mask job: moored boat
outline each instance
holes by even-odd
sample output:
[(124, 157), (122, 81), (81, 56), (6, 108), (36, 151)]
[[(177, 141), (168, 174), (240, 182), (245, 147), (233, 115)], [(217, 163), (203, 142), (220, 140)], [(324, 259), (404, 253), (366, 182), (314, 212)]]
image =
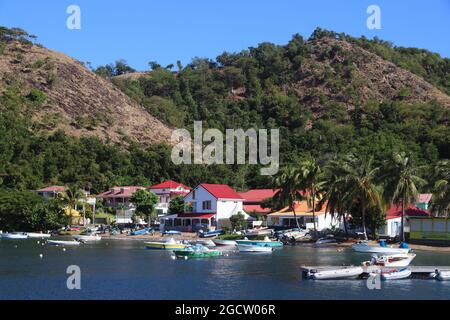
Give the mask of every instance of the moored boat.
[(208, 247), (215, 247), (216, 245), (214, 241), (209, 239), (205, 239), (207, 240), (195, 240), (191, 242), (194, 245), (198, 244)]
[(3, 233), (1, 236), (2, 239), (11, 240), (18, 240), (27, 239), (28, 237), (28, 235), (23, 233)]
[(147, 249), (160, 250), (181, 250), (186, 248), (186, 245), (172, 238), (170, 238), (163, 242), (144, 242), (145, 245)]
[(385, 267), (405, 267), (409, 266), (409, 265), (416, 256), (416, 254), (412, 253), (402, 253), (400, 254), (385, 255), (381, 256), (374, 255), (370, 261), (366, 261), (361, 264), (364, 266), (369, 266), (373, 265)]
[(386, 246), (371, 246), (366, 242), (362, 242), (360, 243), (354, 244), (352, 245), (352, 249), (357, 252), (368, 253), (373, 253), (394, 254), (401, 253), (405, 254), (409, 252), (411, 250), (408, 248), (402, 248), (398, 247), (398, 248)]
[(73, 238), (78, 241), (84, 241), (82, 242), (91, 241), (99, 241), (103, 238), (101, 236), (97, 235), (74, 235)]
[(238, 243), (237, 245), (239, 252), (271, 252), (273, 251), (273, 247), (269, 246), (258, 245), (244, 244), (240, 244)]
[(51, 245), (60, 246), (79, 246), (80, 244), (80, 242), (74, 240), (72, 241), (54, 240), (49, 240), (48, 239), (47, 244)]
[(224, 231), (220, 229), (218, 230), (207, 231), (199, 230), (199, 232), (198, 232), (200, 237), (203, 238), (214, 237), (223, 234), (224, 232)]
[(145, 228), (141, 229), (135, 230), (130, 233), (131, 236), (141, 235), (145, 235), (151, 233), (152, 231), (152, 229), (150, 228)]
[(381, 279), (384, 280), (396, 280), (408, 278), (411, 274), (412, 273), (411, 269), (407, 268), (403, 268), (401, 269), (382, 270), (381, 273)]
[(308, 272), (307, 275), (308, 278), (316, 280), (320, 280), (343, 279), (347, 279), (356, 278), (362, 274), (364, 270), (361, 266), (352, 266), (350, 267), (345, 267), (333, 269), (323, 270), (319, 270), (313, 269)]
[(274, 247), (272, 248), (279, 247), (283, 247), (283, 243), (279, 241), (273, 241), (271, 240), (267, 237), (266, 236), (264, 240), (250, 240), (246, 239), (242, 240), (236, 240), (237, 245), (238, 244), (259, 246), (270, 247)]
[(183, 234), (179, 231), (175, 230), (166, 230), (168, 231), (164, 231), (163, 234), (164, 235), (179, 235)]
[(218, 246), (236, 246), (237, 244), (238, 243), (234, 240), (228, 240), (218, 239), (214, 239), (213, 242)]
[(337, 240), (333, 237), (331, 236), (327, 236), (329, 237), (324, 237), (319, 239), (315, 242), (315, 246), (321, 246), (328, 245), (337, 244)]
[(175, 257), (178, 258), (182, 258), (186, 259), (191, 258), (205, 258), (221, 256), (223, 252), (216, 250), (211, 250), (204, 246), (200, 244), (195, 245), (187, 247), (184, 249), (174, 251)]
[(37, 239), (50, 238), (51, 236), (51, 234), (45, 233), (37, 233), (27, 232), (24, 234), (28, 235), (28, 238), (39, 238)]
[(269, 229), (268, 227), (259, 227), (261, 228), (257, 228), (246, 230), (245, 233), (246, 236), (257, 236), (266, 235), (270, 235), (273, 233), (273, 229)]
[(443, 281), (449, 281), (450, 279), (450, 270), (440, 270), (436, 269), (436, 271), (430, 274), (431, 277), (438, 280)]

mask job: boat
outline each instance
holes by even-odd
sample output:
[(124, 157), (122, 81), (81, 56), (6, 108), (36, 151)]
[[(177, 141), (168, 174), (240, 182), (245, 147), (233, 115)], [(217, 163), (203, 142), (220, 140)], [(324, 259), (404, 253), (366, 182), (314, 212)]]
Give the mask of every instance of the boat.
[(436, 269), (435, 272), (431, 273), (430, 276), (435, 279), (442, 281), (446, 281), (450, 280), (450, 270), (440, 270)]
[(272, 252), (274, 248), (270, 246), (257, 245), (245, 244), (240, 244), (238, 243), (237, 245), (239, 252)]
[(18, 240), (27, 239), (28, 237), (28, 235), (23, 233), (4, 233), (1, 235), (2, 239), (14, 240)]
[(315, 269), (310, 270), (307, 274), (307, 278), (318, 280), (344, 279), (350, 279), (359, 277), (364, 271), (361, 266), (351, 266), (345, 267), (325, 270)]
[(352, 249), (357, 252), (368, 253), (373, 253), (394, 254), (401, 253), (405, 254), (409, 252), (411, 248), (402, 248), (398, 247), (398, 248), (386, 246), (371, 246), (366, 242), (359, 242), (361, 243), (354, 244), (352, 245)]
[(130, 233), (131, 236), (142, 235), (148, 234), (153, 230), (150, 228), (142, 228), (144, 229), (139, 229), (135, 230)]
[(416, 254), (412, 253), (407, 253), (405, 254), (401, 253), (403, 254), (383, 255), (381, 256), (373, 255), (371, 260), (370, 261), (366, 261), (361, 264), (364, 266), (371, 266), (373, 265), (385, 267), (405, 267), (409, 266), (409, 265), (416, 256)]
[(266, 235), (270, 235), (273, 233), (273, 229), (269, 229), (268, 227), (259, 227), (261, 228), (256, 228), (250, 229), (245, 231), (245, 235), (248, 236), (257, 236)]
[(75, 240), (84, 242), (89, 241), (97, 241), (101, 240), (102, 237), (98, 235), (74, 235), (73, 237)]
[(47, 244), (51, 245), (60, 246), (79, 246), (80, 244), (81, 243), (75, 240), (71, 241), (53, 240), (49, 240), (48, 239)]
[(401, 269), (397, 269), (385, 270), (381, 271), (381, 279), (384, 280), (395, 280), (408, 278), (411, 274), (411, 269), (407, 268), (403, 268)]
[(163, 242), (144, 242), (145, 245), (147, 249), (160, 250), (179, 250), (184, 249), (188, 246), (172, 238), (170, 238)]
[(234, 240), (228, 240), (218, 239), (214, 239), (213, 242), (218, 246), (236, 246), (237, 244), (238, 243)]
[(198, 230), (200, 231), (198, 232), (200, 237), (203, 238), (214, 237), (222, 234), (225, 232), (221, 229), (217, 230), (207, 231), (206, 232), (202, 230)]
[(175, 257), (178, 258), (182, 258), (186, 259), (191, 258), (205, 258), (221, 256), (223, 252), (216, 250), (211, 250), (204, 246), (200, 244), (195, 245), (187, 247), (185, 249), (174, 251)]
[(319, 239), (315, 242), (315, 246), (320, 246), (324, 245), (337, 244), (337, 240), (332, 236), (327, 236), (329, 237), (324, 237)]
[(192, 243), (193, 245), (200, 244), (207, 247), (215, 247), (216, 245), (214, 241), (209, 239), (205, 239), (207, 240), (196, 240), (192, 241)]
[(246, 239), (242, 240), (236, 240), (236, 242), (239, 246), (239, 244), (247, 245), (262, 246), (266, 247), (267, 246), (275, 248), (276, 247), (283, 247), (283, 243), (279, 241), (273, 241), (271, 240), (266, 236), (264, 240), (250, 240)]
[(24, 234), (28, 235), (28, 238), (39, 238), (41, 239), (46, 238), (50, 238), (51, 236), (51, 234), (45, 233), (35, 233), (27, 232)]
[(179, 235), (183, 234), (179, 231), (173, 230), (166, 230), (168, 231), (164, 231), (163, 234), (164, 235)]

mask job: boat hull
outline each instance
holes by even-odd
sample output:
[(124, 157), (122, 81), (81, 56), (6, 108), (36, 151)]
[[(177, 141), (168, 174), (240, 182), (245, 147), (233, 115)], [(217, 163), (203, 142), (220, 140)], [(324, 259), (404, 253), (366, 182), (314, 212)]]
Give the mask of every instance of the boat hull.
[(309, 272), (307, 276), (311, 279), (318, 280), (325, 280), (348, 279), (353, 279), (359, 277), (363, 272), (364, 271), (362, 267), (347, 267), (349, 268), (344, 268), (329, 270), (315, 271), (317, 272), (311, 271)]
[(28, 235), (22, 234), (11, 234), (5, 233), (7, 234), (2, 234), (2, 239), (11, 240), (20, 240), (27, 239), (28, 237)]
[(178, 258), (207, 258), (221, 256), (222, 254), (222, 252), (218, 251), (211, 251), (199, 252), (183, 250), (177, 250), (179, 251), (174, 251), (175, 256)]
[(264, 241), (246, 240), (236, 240), (236, 243), (239, 245), (250, 245), (255, 246), (270, 247), (274, 248), (279, 247), (283, 247), (283, 243), (279, 241)]
[(182, 244), (175, 243), (171, 243), (153, 242), (147, 242), (145, 243), (144, 243), (147, 249), (156, 250), (182, 250), (186, 248), (186, 245)]
[(65, 241), (53, 240), (49, 240), (48, 239), (47, 244), (51, 245), (60, 246), (79, 246), (80, 244), (80, 242), (76, 241)]
[[(410, 253), (406, 254), (396, 254), (377, 257), (374, 265), (375, 265), (383, 267), (405, 267), (409, 266), (412, 261), (416, 256), (416, 254)], [(371, 265), (371, 261), (362, 262), (364, 266), (368, 266)]]
[(28, 236), (28, 238), (37, 238), (41, 239), (46, 238), (50, 238), (51, 236), (50, 234), (38, 233), (26, 233)]
[(268, 246), (250, 245), (244, 244), (240, 244), (238, 243), (237, 245), (239, 252), (271, 252), (273, 251), (273, 247)]
[(399, 253), (405, 254), (409, 252), (411, 250), (408, 248), (396, 248), (388, 247), (374, 246), (370, 246), (366, 244), (354, 244), (353, 246), (352, 244), (352, 249), (357, 252), (366, 253), (373, 253), (394, 254), (401, 254)]
[(233, 240), (224, 240), (216, 239), (212, 241), (218, 246), (236, 246), (237, 244), (237, 242)]
[(76, 235), (72, 237), (75, 238), (73, 239), (80, 241), (99, 241), (101, 240), (101, 236), (92, 236), (80, 235)]
[(402, 269), (400, 270), (395, 270), (385, 271), (381, 272), (381, 279), (384, 280), (396, 280), (408, 278), (411, 274), (411, 270), (409, 269)]

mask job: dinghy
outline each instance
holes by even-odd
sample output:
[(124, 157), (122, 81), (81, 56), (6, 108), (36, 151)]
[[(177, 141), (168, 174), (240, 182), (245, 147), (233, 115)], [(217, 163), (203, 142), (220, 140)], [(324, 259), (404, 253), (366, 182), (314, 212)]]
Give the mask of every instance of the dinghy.
[(50, 238), (51, 236), (51, 234), (43, 233), (32, 233), (28, 232), (24, 234), (28, 235), (28, 238), (39, 238), (37, 239)]
[(352, 249), (357, 252), (368, 253), (373, 253), (394, 254), (398, 254), (402, 253), (405, 254), (409, 252), (411, 250), (408, 248), (397, 248), (385, 246), (369, 246), (367, 242), (361, 242), (356, 244), (352, 245)]
[(237, 245), (239, 252), (271, 252), (273, 251), (273, 247), (269, 246), (258, 245), (244, 244), (240, 244), (238, 243)]
[(153, 230), (150, 228), (145, 228), (141, 229), (135, 230), (130, 233), (131, 236), (141, 235), (145, 235), (151, 233)]
[(200, 237), (203, 238), (214, 237), (223, 234), (224, 232), (223, 230), (219, 229), (220, 230), (207, 231), (199, 230), (199, 232), (198, 232)]
[(346, 267), (333, 269), (323, 270), (317, 270), (313, 269), (308, 272), (307, 275), (308, 278), (316, 280), (320, 280), (343, 279), (347, 279), (356, 278), (362, 274), (364, 270), (361, 266), (355, 266), (353, 267)]
[(387, 267), (405, 267), (409, 266), (409, 265), (416, 256), (416, 254), (412, 253), (402, 253), (400, 254), (386, 255), (378, 256), (375, 254), (370, 261), (366, 261), (361, 264), (364, 266), (369, 266), (373, 265)]
[(430, 274), (431, 277), (438, 280), (443, 281), (449, 281), (450, 279), (450, 270), (440, 270), (436, 269), (436, 271)]
[(163, 234), (164, 235), (179, 235), (183, 234), (179, 231), (173, 230), (166, 230), (168, 231), (164, 231)]
[(48, 240), (47, 243), (47, 244), (51, 245), (60, 246), (79, 246), (80, 244), (80, 242), (74, 240), (72, 241), (53, 240), (52, 240)]
[(9, 240), (18, 240), (27, 239), (28, 237), (28, 235), (23, 233), (4, 233), (0, 236), (2, 236), (2, 239)]
[(265, 240), (247, 240), (249, 239), (241, 240), (236, 240), (237, 245), (241, 244), (248, 245), (261, 246), (268, 247), (266, 246), (273, 247), (283, 247), (283, 243), (279, 241), (271, 241), (267, 236), (263, 239)]
[(381, 273), (381, 279), (384, 280), (396, 280), (408, 278), (411, 274), (412, 273), (411, 269), (407, 268), (403, 268), (401, 269), (382, 270)]
[(337, 244), (337, 240), (332, 236), (328, 236), (328, 237), (321, 238), (319, 239), (315, 242), (315, 246), (321, 246), (328, 245)]
[(223, 252), (216, 250), (211, 250), (204, 246), (200, 244), (196, 244), (198, 245), (186, 247), (187, 248), (183, 249), (174, 251), (175, 257), (178, 258), (182, 258), (186, 259), (191, 258), (205, 258), (221, 256)]
[(273, 233), (273, 229), (269, 229), (268, 227), (262, 227), (260, 228), (256, 228), (247, 230), (245, 233), (246, 236), (257, 236), (266, 235), (270, 235)]
[(237, 242), (233, 240), (226, 240), (218, 239), (214, 239), (213, 242), (218, 246), (236, 246), (237, 244)]
[(144, 243), (147, 249), (160, 250), (178, 250), (185, 249), (186, 245), (172, 238), (168, 238), (165, 242), (146, 242)]
[(193, 246), (194, 245), (198, 244), (208, 247), (215, 247), (216, 245), (214, 241), (212, 240), (206, 239), (208, 240), (196, 240), (192, 241)]
[(102, 237), (98, 235), (74, 235), (73, 238), (78, 241), (84, 242), (95, 241), (100, 241)]

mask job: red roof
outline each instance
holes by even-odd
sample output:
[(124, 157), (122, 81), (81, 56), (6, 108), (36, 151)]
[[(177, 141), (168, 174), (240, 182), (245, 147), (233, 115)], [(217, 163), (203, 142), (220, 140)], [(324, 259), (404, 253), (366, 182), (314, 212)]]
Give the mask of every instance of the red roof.
[(227, 185), (223, 184), (201, 184), (200, 186), (204, 188), (205, 189), (217, 199), (242, 199), (242, 198), (234, 189)]
[(167, 180), (163, 182), (149, 187), (149, 189), (175, 189), (179, 187), (179, 186), (183, 186), (186, 189), (190, 190), (191, 188), (181, 183), (173, 181), (174, 180)]
[(429, 203), (432, 197), (432, 194), (420, 194), (418, 199), (418, 203)]
[(272, 210), (269, 208), (263, 208), (259, 205), (255, 205), (253, 204), (249, 205), (245, 205), (244, 203), (243, 208), (246, 213), (254, 213), (252, 212), (259, 213), (270, 213)]
[(64, 192), (66, 189), (66, 187), (62, 186), (50, 186), (37, 190), (37, 192)]
[(244, 202), (258, 202), (258, 203), (264, 200), (264, 199), (271, 198), (280, 190), (278, 189), (253, 189), (246, 192), (243, 192), (239, 193), (244, 200)]
[(97, 196), (97, 197), (102, 198), (127, 198), (132, 196), (137, 190), (144, 189), (144, 187), (138, 186), (124, 186), (122, 187), (114, 187), (109, 190), (102, 193)]
[(209, 219), (215, 216), (215, 213), (206, 213), (208, 214), (200, 213), (181, 213), (176, 215), (178, 216), (176, 217), (183, 218), (192, 218), (205, 219)]
[[(405, 211), (405, 216), (410, 217), (430, 217), (431, 215), (428, 211), (418, 208), (414, 205), (410, 205)], [(389, 209), (387, 210), (386, 214), (386, 218), (387, 220), (401, 217), (402, 211), (401, 205), (391, 205)]]

